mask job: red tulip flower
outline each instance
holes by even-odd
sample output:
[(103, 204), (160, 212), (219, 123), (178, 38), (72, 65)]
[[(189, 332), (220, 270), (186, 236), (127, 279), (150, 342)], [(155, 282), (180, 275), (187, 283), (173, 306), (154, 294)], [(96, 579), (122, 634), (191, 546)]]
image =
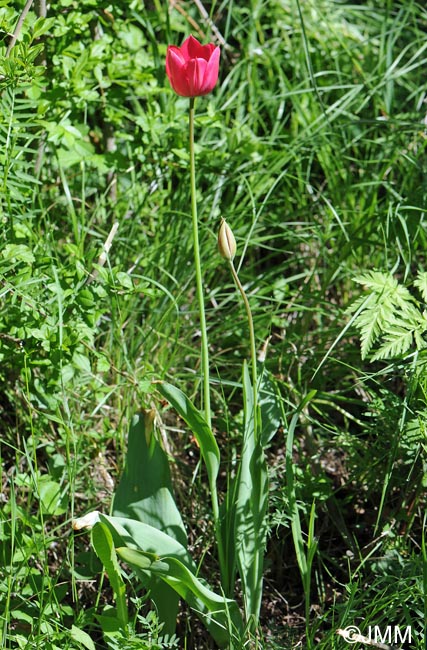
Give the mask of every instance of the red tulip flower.
[(166, 60), (166, 71), (172, 87), (178, 95), (191, 98), (208, 94), (212, 91), (216, 84), (218, 79), (220, 52), (220, 48), (212, 43), (203, 45), (191, 35), (184, 42), (181, 47), (168, 46)]

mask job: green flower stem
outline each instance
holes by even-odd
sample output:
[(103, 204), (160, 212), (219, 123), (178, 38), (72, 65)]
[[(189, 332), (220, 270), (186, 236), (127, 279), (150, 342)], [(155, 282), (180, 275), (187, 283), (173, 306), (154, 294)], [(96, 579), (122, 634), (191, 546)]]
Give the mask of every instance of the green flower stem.
[[(191, 200), (191, 207), (193, 234), (194, 255), (196, 276), (196, 287), (199, 306), (199, 314), (201, 334), (201, 346), (203, 389), (203, 407), (207, 424), (211, 427), (210, 385), (209, 372), (209, 354), (203, 290), (200, 253), (197, 210), (196, 189), (195, 159), (194, 144), (194, 114), (195, 98), (190, 98), (189, 125), (190, 178)], [(219, 562), (223, 584), (227, 584), (226, 565), (222, 540), (219, 512), (218, 497), (216, 483), (210, 484), (212, 508), (215, 526), (215, 531), (218, 553)]]
[(250, 476), (252, 483), (252, 491), (250, 503), (251, 512), (250, 517), (254, 526), (253, 539), (254, 548), (250, 567), (246, 567), (248, 574), (244, 582), (244, 596), (249, 628), (255, 633), (258, 624), (262, 595), (262, 572), (265, 544), (265, 501), (268, 490), (266, 486), (266, 466), (261, 441), (261, 430), (260, 411), (258, 401), (258, 390), (257, 367), (256, 346), (253, 319), (249, 301), (231, 258), (229, 264), (236, 286), (240, 293), (245, 307), (249, 329), (253, 400), (253, 440), (245, 441), (250, 449), (250, 461), (243, 449), (242, 454), (242, 466), (246, 481)]
[(194, 112), (195, 98), (190, 98), (189, 127), (190, 170), (191, 203), (191, 207), (193, 234), (194, 258), (195, 263), (197, 296), (199, 305), (199, 310), (201, 337), (202, 370), (203, 382), (203, 405), (206, 421), (211, 428), (210, 390), (209, 369), (209, 355), (205, 312), (201, 266), (198, 225), (196, 191), (195, 157), (194, 146)]
[(254, 435), (256, 442), (258, 439), (258, 425), (257, 410), (258, 402), (257, 379), (257, 367), (256, 348), (254, 327), (252, 314), (249, 302), (232, 260), (229, 260), (229, 263), (232, 275), (236, 285), (242, 297), (245, 306), (249, 328), (250, 344), (251, 367), (252, 373), (253, 400), (254, 406)]

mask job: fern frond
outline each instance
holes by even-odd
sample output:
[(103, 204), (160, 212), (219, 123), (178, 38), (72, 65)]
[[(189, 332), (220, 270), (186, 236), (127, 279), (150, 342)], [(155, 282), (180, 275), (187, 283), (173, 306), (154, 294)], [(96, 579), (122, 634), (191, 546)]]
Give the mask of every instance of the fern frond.
[(414, 286), (418, 288), (421, 294), (424, 301), (425, 302), (427, 302), (427, 272), (423, 272), (419, 271), (417, 277), (414, 282)]
[(23, 212), (28, 210), (28, 202), (34, 197), (36, 188), (39, 182), (34, 175), (34, 164), (37, 154), (38, 139), (43, 127), (36, 120), (37, 113), (35, 101), (25, 96), (25, 87), (19, 87), (8, 86), (0, 94), (0, 163), (2, 168), (0, 178), (0, 196), (4, 199), (0, 201), (0, 213), (3, 209), (3, 217), (6, 223), (15, 216), (21, 216)]
[(369, 301), (374, 297), (371, 295), (362, 295), (357, 298), (346, 308), (345, 313), (349, 315), (355, 314), (361, 307), (363, 311), (369, 304)]
[(384, 342), (375, 354), (373, 355), (371, 360), (374, 361), (400, 356), (406, 353), (411, 348), (413, 341), (413, 331), (398, 327), (395, 327), (388, 332), (384, 337)]
[(376, 293), (389, 293), (394, 291), (398, 286), (397, 280), (389, 273), (385, 273), (378, 271), (370, 271), (354, 278), (354, 281), (371, 289)]
[(361, 352), (362, 358), (366, 358), (382, 331), (383, 319), (383, 314), (374, 305), (374, 308), (368, 308), (363, 311), (355, 321), (355, 326), (360, 330), (361, 340)]
[(423, 337), (423, 335), (427, 329), (426, 327), (421, 330), (415, 330), (414, 333), (415, 345), (416, 343), (417, 350), (422, 350), (426, 348), (427, 348), (427, 342)]
[(413, 305), (416, 301), (414, 297), (407, 288), (402, 285), (398, 284), (395, 291), (392, 295), (393, 301), (397, 309), (409, 310)]
[(412, 419), (408, 421), (405, 428), (402, 433), (402, 442), (411, 445), (427, 442), (427, 430), (426, 426), (427, 416), (427, 411), (419, 411), (418, 417)]
[(399, 283), (391, 274), (377, 271), (371, 271), (356, 278), (357, 282), (371, 290), (368, 298), (362, 296), (355, 301), (349, 311), (360, 310), (359, 314), (353, 322), (360, 332), (361, 342), (361, 355), (363, 359), (369, 355), (375, 345), (379, 345), (379, 349), (372, 355), (372, 360), (384, 359), (405, 354), (415, 342), (417, 349), (421, 349), (426, 346), (423, 335), (427, 329), (427, 321), (419, 310), (417, 301), (407, 288)]

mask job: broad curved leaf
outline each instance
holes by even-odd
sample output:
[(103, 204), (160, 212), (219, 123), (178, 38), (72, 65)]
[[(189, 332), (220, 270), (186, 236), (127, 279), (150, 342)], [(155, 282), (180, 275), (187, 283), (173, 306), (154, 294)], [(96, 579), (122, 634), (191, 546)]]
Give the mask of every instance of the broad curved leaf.
[(204, 417), (181, 390), (166, 382), (162, 382), (158, 386), (159, 391), (184, 420), (189, 427), (196, 439), (206, 466), (210, 485), (213, 485), (216, 480), (218, 474), (220, 463), (220, 454), (218, 446), (214, 436)]
[(217, 594), (202, 583), (200, 579), (181, 562), (177, 558), (164, 556), (160, 557), (125, 547), (117, 548), (118, 555), (131, 566), (150, 572), (158, 576), (171, 587), (195, 610), (209, 632), (220, 647), (228, 646), (234, 637), (238, 641), (243, 629), (243, 622), (236, 602)]

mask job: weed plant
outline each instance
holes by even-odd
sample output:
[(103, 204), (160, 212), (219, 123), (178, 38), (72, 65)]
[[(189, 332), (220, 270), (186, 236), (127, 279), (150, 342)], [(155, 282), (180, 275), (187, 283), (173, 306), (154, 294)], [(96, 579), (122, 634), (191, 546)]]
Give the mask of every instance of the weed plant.
[[(167, 43), (180, 44), (188, 34), (214, 41), (210, 20), (224, 39), (220, 85), (199, 107), (196, 117), (200, 235), (212, 372), (214, 433), (229, 465), (235, 463), (242, 419), (240, 369), (248, 350), (244, 308), (237, 307), (231, 278), (216, 252), (216, 233), (222, 216), (231, 224), (239, 247), (236, 265), (253, 310), (258, 349), (275, 380), (271, 388), (280, 407), (280, 426), (268, 449), (271, 492), (264, 596), (257, 642), (259, 648), (285, 650), (296, 647), (348, 648), (338, 631), (354, 625), (366, 636), (370, 627), (412, 629), (412, 648), (425, 648), (427, 565), (425, 538), (427, 392), (425, 374), (424, 324), (427, 233), (426, 202), (426, 7), (415, 0), (348, 2), (336, 0), (252, 0), (247, 3), (212, 2), (205, 5), (209, 20), (201, 14), (197, 3), (119, 2), (103, 6), (88, 0), (32, 6), (18, 25), (25, 3), (4, 1), (0, 9), (0, 209), (2, 222), (0, 260), (0, 444), (1, 466), (0, 555), (0, 636), (2, 648), (213, 648), (194, 614), (183, 606), (175, 638), (167, 637), (128, 568), (122, 568), (131, 615), (125, 638), (101, 632), (114, 604), (113, 594), (86, 537), (71, 534), (71, 519), (97, 508), (107, 514), (123, 468), (130, 420), (142, 408), (155, 408), (164, 446), (172, 460), (175, 495), (188, 527), (190, 550), (215, 571), (208, 493), (197, 446), (184, 425), (159, 398), (151, 380), (168, 379), (197, 399), (200, 373), (198, 320), (189, 221), (187, 130), (187, 101), (173, 98), (163, 71)], [(406, 295), (404, 309), (396, 296), (400, 289)], [(101, 255), (111, 232), (109, 255)]]

